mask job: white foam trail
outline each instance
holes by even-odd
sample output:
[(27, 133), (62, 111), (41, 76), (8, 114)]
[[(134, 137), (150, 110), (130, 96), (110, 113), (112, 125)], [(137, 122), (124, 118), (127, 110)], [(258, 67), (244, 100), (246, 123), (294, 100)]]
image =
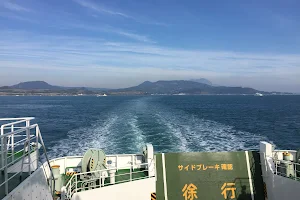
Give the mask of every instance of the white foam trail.
[[(84, 127), (69, 131), (66, 138), (59, 141), (50, 149), (49, 153), (51, 157), (70, 155), (82, 155), (88, 148), (99, 148), (104, 149), (106, 153), (110, 154), (119, 153), (138, 153), (146, 141), (151, 143), (157, 147), (156, 151), (170, 152), (179, 151), (226, 151), (256, 149), (260, 140), (267, 140), (267, 138), (258, 135), (243, 131), (236, 130), (234, 127), (213, 121), (202, 119), (197, 116), (178, 110), (156, 104), (152, 104), (142, 99), (137, 101), (130, 101), (123, 104), (111, 111), (105, 119), (99, 120), (89, 127)], [(140, 119), (143, 125), (139, 126)], [(150, 123), (154, 128), (149, 127)]]
[(0, 105), (0, 108), (7, 109), (46, 109), (54, 107), (65, 107), (67, 106), (59, 105), (55, 105), (39, 104), (10, 104), (8, 105)]
[[(174, 141), (174, 145), (181, 145), (176, 147), (181, 151), (226, 151), (241, 150), (254, 149), (258, 147), (259, 141), (266, 140), (266, 138), (258, 135), (253, 134), (248, 132), (235, 130), (234, 127), (222, 124), (214, 121), (201, 119), (197, 118), (196, 116), (175, 110), (165, 110), (162, 112), (157, 112), (157, 118), (158, 122), (162, 123), (170, 130), (166, 131), (181, 142)], [(176, 146), (169, 150), (172, 151)]]
[(61, 140), (55, 145), (50, 149), (49, 153), (50, 157), (57, 157), (69, 155), (83, 155), (84, 152), (90, 148), (100, 148), (105, 150), (109, 152), (114, 150), (114, 139), (110, 136), (112, 127), (115, 123), (119, 116), (114, 115), (108, 118), (104, 122), (98, 121), (90, 127), (83, 127), (73, 130), (69, 131), (66, 139)]
[(168, 118), (164, 117), (163, 118), (161, 114), (157, 114), (157, 120), (159, 124), (166, 125), (167, 129), (168, 127), (167, 133), (163, 133), (166, 134), (170, 134), (170, 136), (175, 136), (176, 139), (172, 138), (170, 139), (174, 142), (172, 146), (173, 146), (173, 150), (178, 151), (178, 150), (181, 151), (185, 152), (186, 151), (190, 151), (190, 149), (188, 147), (188, 143), (184, 135), (186, 131), (182, 131), (181, 127), (182, 127), (178, 122), (178, 121), (173, 119), (171, 120)]
[(128, 120), (128, 124), (130, 125), (132, 133), (134, 137), (134, 142), (135, 152), (140, 152), (142, 147), (144, 146), (145, 142), (145, 136), (144, 136), (142, 131), (138, 126), (138, 121), (137, 116), (134, 116), (129, 119)]

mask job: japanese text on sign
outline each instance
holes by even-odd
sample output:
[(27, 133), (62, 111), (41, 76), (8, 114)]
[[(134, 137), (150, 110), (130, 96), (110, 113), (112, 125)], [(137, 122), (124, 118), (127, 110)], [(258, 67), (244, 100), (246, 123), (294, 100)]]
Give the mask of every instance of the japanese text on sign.
[(199, 164), (195, 165), (197, 164), (193, 164), (189, 165), (178, 165), (178, 170), (181, 171), (190, 171), (188, 170), (195, 171), (193, 170), (201, 171), (199, 170), (206, 171), (207, 169), (224, 170), (233, 170), (233, 164), (219, 164), (211, 165)]
[(189, 185), (187, 184), (185, 184), (182, 190), (183, 194), (182, 196), (184, 197), (184, 200), (193, 200), (198, 198), (197, 195), (197, 188), (194, 184), (190, 183)]
[(223, 195), (224, 199), (228, 199), (229, 194), (231, 193), (231, 194), (230, 198), (233, 199), (235, 198), (235, 193), (236, 189), (235, 187), (235, 183), (224, 183), (221, 188), (221, 192), (222, 190), (221, 194)]

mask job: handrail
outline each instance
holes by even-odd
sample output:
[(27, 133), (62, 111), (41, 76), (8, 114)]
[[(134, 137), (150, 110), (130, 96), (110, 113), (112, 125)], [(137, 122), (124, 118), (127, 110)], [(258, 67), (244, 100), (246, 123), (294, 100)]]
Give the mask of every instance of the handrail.
[(275, 153), (288, 152), (286, 151), (291, 152), (295, 152), (295, 153), (298, 151), (294, 150), (273, 150), (272, 153)]
[(30, 121), (30, 119), (24, 119), (22, 120), (13, 122), (1, 125), (1, 129), (5, 128), (4, 127), (13, 125), (21, 123)]
[(25, 119), (28, 120), (32, 120), (36, 118), (34, 117), (24, 117), (22, 118), (0, 118), (0, 121), (8, 121), (17, 120), (21, 120)]
[[(134, 156), (145, 156), (142, 154), (116, 154), (118, 155), (113, 154), (109, 154), (105, 156), (108, 158), (109, 157), (119, 157)], [(73, 159), (77, 158), (81, 158), (82, 160), (83, 156), (82, 155), (80, 156), (68, 156), (58, 157), (50, 160), (50, 162), (54, 162), (58, 160), (64, 159), (75, 158)]]
[[(9, 186), (8, 182), (19, 174), (21, 179), (23, 171), (28, 171), (30, 177), (32, 171), (36, 170), (39, 166), (39, 143), (43, 149), (46, 158), (47, 164), (49, 168), (50, 174), (47, 175), (47, 179), (54, 180), (54, 176), (43, 140), (38, 124), (34, 124), (30, 125), (30, 120), (34, 119), (34, 117), (27, 117), (25, 118), (4, 118), (0, 119), (0, 121), (4, 121), (19, 120), (10, 123), (2, 124), (1, 127), (1, 133), (0, 137), (1, 143), (1, 163), (0, 170), (4, 170), (4, 180), (0, 182), (0, 187), (4, 185), (5, 187), (5, 195), (8, 195), (9, 190)], [(54, 193), (55, 187), (55, 181), (51, 181), (51, 183), (48, 183), (50, 188)], [(25, 123), (25, 126), (22, 127), (18, 126), (13, 126), (21, 123)], [(8, 129), (11, 129), (7, 134), (3, 131)], [(30, 134), (31, 130), (35, 130), (35, 134)], [(12, 173), (8, 177), (8, 173)], [(34, 168), (31, 167), (33, 163)], [(20, 154), (17, 157), (16, 154)], [(24, 170), (24, 164), (26, 168)]]
[[(286, 178), (293, 179), (297, 181), (300, 181), (300, 163), (299, 163), (289, 160), (278, 159), (278, 153), (286, 152), (287, 150), (276, 150), (272, 152), (272, 156), (266, 156), (264, 152), (260, 152), (260, 154), (263, 154), (264, 163), (261, 165), (264, 165), (265, 169), (264, 170), (268, 173), (264, 176), (268, 177), (271, 174), (281, 176)], [(267, 158), (271, 158), (272, 160), (273, 166), (268, 165), (267, 162)], [(296, 152), (294, 151), (288, 150), (290, 152)]]
[[(80, 183), (84, 184), (86, 182), (92, 182), (96, 180), (97, 179), (89, 179), (87, 180), (80, 180), (72, 184), (72, 186), (75, 185), (75, 186), (79, 184)], [(128, 180), (123, 180), (116, 182), (117, 183), (124, 183), (129, 181), (129, 180), (132, 181), (144, 179), (147, 177), (139, 177), (137, 178), (132, 178)], [(149, 171), (147, 170), (144, 170), (136, 172), (122, 174), (118, 175), (115, 175), (115, 177), (124, 176), (124, 175), (137, 174), (139, 173)], [(73, 194), (83, 189), (89, 189), (91, 187), (96, 187), (94, 186), (83, 186), (82, 188), (82, 186), (79, 188), (77, 188), (72, 192)], [(103, 185), (102, 186), (102, 187), (106, 185), (105, 184)], [(101, 184), (98, 185), (101, 187)], [(101, 179), (101, 176), (100, 177)]]
[[(23, 126), (17, 127), (15, 125), (14, 129), (18, 129), (26, 127), (27, 126)], [(2, 129), (6, 130), (7, 129), (11, 129), (11, 127), (5, 127)]]
[[(42, 146), (45, 153), (45, 155), (49, 169), (51, 173), (52, 180), (54, 180), (54, 176), (53, 171), (51, 167), (47, 153), (43, 140), (42, 136), (41, 136), (39, 127), (37, 125), (36, 129), (38, 130), (38, 135)], [(55, 190), (55, 181), (53, 181), (53, 193)]]
[[(143, 173), (148, 171), (148, 168), (145, 167), (145, 170), (137, 171), (132, 171), (132, 170), (134, 166), (133, 164), (129, 165), (125, 165), (120, 167), (114, 167), (105, 169), (79, 173), (73, 174), (67, 183), (65, 187), (66, 187), (66, 191), (67, 199), (71, 199), (72, 195), (75, 193), (84, 189), (87, 189), (91, 187), (100, 187), (100, 188), (106, 185), (103, 180), (103, 183), (99, 182), (99, 185), (89, 186), (82, 186), (86, 183), (91, 183), (97, 180), (109, 177), (103, 176), (103, 172), (105, 172), (109, 173), (109, 171), (113, 170), (130, 169), (129, 173), (116, 174), (114, 177), (124, 176), (129, 175), (129, 179), (114, 182), (116, 183), (120, 183), (137, 180), (148, 178), (150, 178), (149, 173), (148, 176), (143, 177), (133, 178), (133, 174)], [(99, 174), (99, 177), (94, 177), (90, 179), (82, 180), (80, 178), (81, 175), (87, 175), (92, 173)], [(147, 166), (150, 164), (148, 163), (142, 163), (137, 165), (141, 166)], [(78, 188), (78, 183), (81, 183), (81, 187)]]
[(21, 129), (11, 132), (1, 135), (0, 134), (0, 138), (6, 137), (11, 135), (16, 134), (23, 132), (25, 131), (23, 130), (28, 130), (34, 128), (38, 126), (38, 124), (34, 124), (29, 126), (22, 128), (24, 129)]
[[(300, 164), (296, 162), (294, 162), (287, 160), (282, 160), (274, 159), (275, 170), (275, 174), (281, 176), (288, 178), (293, 179), (297, 181), (300, 181), (300, 176), (297, 174), (300, 174), (299, 168), (300, 170)], [(288, 171), (294, 173), (292, 174), (288, 173)], [(289, 171), (290, 170), (292, 171)]]

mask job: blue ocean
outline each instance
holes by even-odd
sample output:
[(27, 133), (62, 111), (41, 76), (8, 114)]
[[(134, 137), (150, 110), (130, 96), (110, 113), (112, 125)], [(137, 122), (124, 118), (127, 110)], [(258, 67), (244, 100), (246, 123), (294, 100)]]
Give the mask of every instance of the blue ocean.
[(298, 149), (300, 145), (300, 96), (266, 96), (262, 97), (248, 96), (217, 96), (204, 95), (200, 96), (115, 96), (99, 97), (85, 96), (63, 97), (57, 96), (53, 97), (41, 96), (36, 97), (32, 96), (0, 96), (0, 117), (18, 117), (33, 116), (40, 127), (41, 132), (50, 157), (54, 157), (70, 155), (81, 155), (89, 148), (102, 148), (109, 154), (118, 153), (138, 153), (145, 143), (152, 143), (156, 152), (220, 151), (226, 151), (258, 149), (259, 141), (263, 140), (271, 142), (281, 149)]

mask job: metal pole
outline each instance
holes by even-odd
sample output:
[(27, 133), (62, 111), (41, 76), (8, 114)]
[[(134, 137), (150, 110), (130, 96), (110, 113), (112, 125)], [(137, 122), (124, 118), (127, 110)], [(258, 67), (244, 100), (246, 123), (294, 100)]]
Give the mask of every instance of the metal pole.
[(275, 160), (275, 170), (277, 176), (277, 160)]
[(39, 154), (39, 152), (38, 143), (39, 145), (38, 140), (38, 128), (37, 126), (35, 130), (36, 132), (36, 150), (35, 148), (36, 154), (36, 168), (38, 168)]
[(100, 189), (102, 185), (102, 183), (104, 187), (104, 181), (102, 179), (102, 174), (103, 173), (99, 172), (100, 176), (100, 181), (99, 179), (100, 185)]
[(38, 135), (42, 146), (44, 151), (48, 166), (51, 173), (52, 178), (53, 182), (53, 187), (52, 189), (54, 194), (55, 187), (55, 184), (53, 172), (51, 167), (49, 159), (47, 153), (42, 137), (40, 133), (40, 130), (38, 126), (36, 127), (38, 130)]
[(297, 180), (298, 179), (297, 174), (298, 170), (297, 172), (297, 166), (298, 168), (297, 163), (295, 163), (294, 168), (295, 166), (294, 170), (295, 180)]
[(7, 149), (6, 151), (7, 147), (7, 143), (6, 145), (7, 138), (5, 136), (4, 138), (4, 142), (5, 140), (4, 144), (5, 154), (4, 153), (5, 159), (4, 157), (5, 164), (4, 162), (5, 166), (4, 174), (5, 180), (5, 194), (8, 195), (8, 183), (7, 178), (8, 180), (7, 165)]
[(77, 175), (75, 175), (75, 192), (77, 192)]
[(30, 176), (31, 172), (31, 158), (30, 153), (31, 155), (31, 150), (30, 145), (31, 147), (30, 140), (31, 139), (30, 136), (31, 138), (30, 133), (29, 125), (30, 127), (30, 122), (28, 119), (26, 122), (26, 132), (27, 138), (28, 144), (27, 142), (28, 148), (28, 152), (27, 150), (28, 156), (28, 173)]
[(118, 155), (116, 155), (116, 169), (118, 172)]
[(131, 155), (131, 165), (133, 166), (133, 170), (134, 170), (133, 161), (133, 155)]
[[(14, 134), (12, 134), (11, 137), (11, 144), (12, 158), (12, 163), (14, 163)], [(14, 132), (14, 125), (12, 125), (11, 128), (11, 132)]]
[[(2, 136), (1, 139), (1, 170), (4, 165), (4, 139)], [(4, 130), (2, 125), (1, 128), (1, 136), (4, 134)]]
[(130, 181), (132, 181), (132, 166), (130, 166)]

